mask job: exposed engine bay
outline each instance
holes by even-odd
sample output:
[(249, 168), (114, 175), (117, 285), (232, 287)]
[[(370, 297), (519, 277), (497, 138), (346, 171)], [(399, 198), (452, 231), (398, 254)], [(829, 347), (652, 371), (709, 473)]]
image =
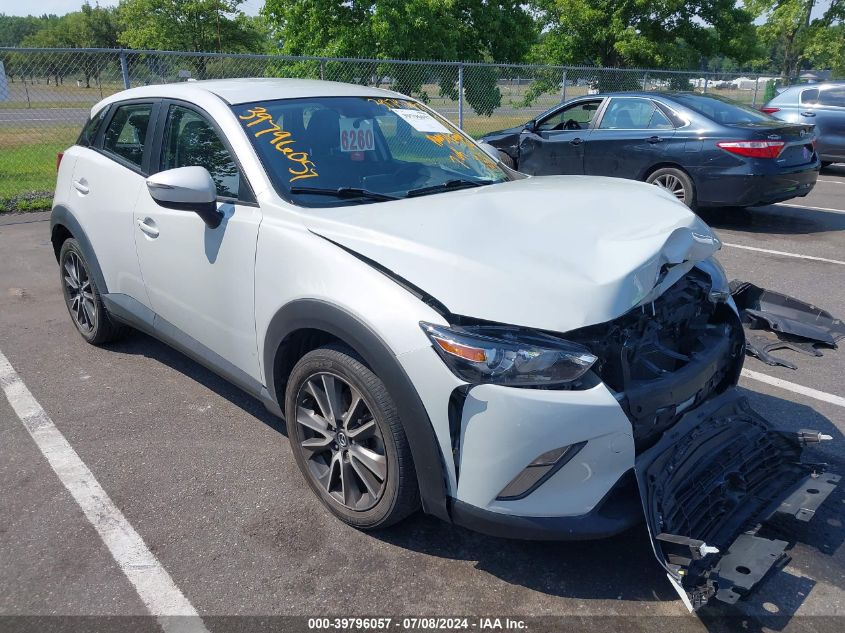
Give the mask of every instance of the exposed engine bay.
[(786, 514), (806, 522), (839, 482), (839, 476), (825, 473), (824, 464), (802, 464), (801, 455), (805, 443), (831, 438), (812, 431), (785, 433), (774, 430), (734, 387), (743, 363), (745, 338), (742, 323), (723, 295), (713, 292), (709, 276), (695, 267), (653, 302), (639, 307), (612, 321), (571, 332), (566, 336), (587, 346), (599, 359), (593, 369), (613, 392), (631, 422), (637, 453), (635, 472), (655, 554), (689, 610), (697, 609), (713, 598), (731, 604), (751, 591), (770, 570), (788, 561), (787, 542), (758, 536), (759, 529), (776, 514)]
[(743, 360), (743, 331), (739, 319), (721, 295), (714, 296), (709, 275), (694, 268), (651, 303), (641, 306), (612, 321), (583, 328), (567, 334), (567, 338), (583, 344), (600, 358), (593, 369), (615, 393), (632, 423), (635, 442), (639, 451), (651, 445), (687, 411), (736, 383)]

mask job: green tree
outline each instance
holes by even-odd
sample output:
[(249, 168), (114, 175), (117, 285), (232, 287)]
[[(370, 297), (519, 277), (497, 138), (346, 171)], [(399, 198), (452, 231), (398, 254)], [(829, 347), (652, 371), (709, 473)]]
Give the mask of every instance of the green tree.
[[(15, 47), (23, 45), (24, 41), (40, 31), (55, 23), (60, 19), (55, 15), (29, 16), (23, 17), (0, 14), (0, 46), (6, 46)], [(29, 63), (30, 57), (23, 54), (11, 52), (0, 53), (0, 58), (4, 63), (6, 74), (13, 83), (16, 76), (30, 75), (34, 69), (33, 65)]]
[[(121, 43), (131, 48), (142, 49), (190, 51), (195, 52), (254, 52), (262, 50), (264, 43), (258, 23), (244, 14), (239, 8), (243, 0), (121, 0), (118, 10), (119, 21), (122, 29), (119, 38)], [(203, 57), (193, 57), (191, 61), (199, 78), (205, 78), (207, 60)]]
[[(285, 54), (395, 59), (485, 61), (521, 61), (536, 39), (538, 32), (532, 17), (522, 2), (515, 0), (267, 0), (263, 11)], [(440, 93), (457, 99), (457, 71), (454, 67), (436, 66), (411, 66), (385, 63), (376, 65), (324, 64), (323, 75), (334, 79), (378, 83), (382, 77), (390, 77), (394, 89), (428, 99), (423, 87), (432, 83), (439, 85)], [(501, 102), (496, 73), (490, 68), (466, 67), (465, 98), (477, 113), (490, 114)], [(296, 65), (284, 64), (278, 69), (285, 74), (315, 74), (320, 66), (311, 62)]]
[(0, 46), (7, 46), (11, 47), (20, 46), (25, 38), (32, 35), (45, 27), (51, 22), (57, 21), (58, 17), (54, 15), (45, 15), (41, 17), (31, 16), (22, 17), (18, 16), (10, 16), (0, 13)]
[[(717, 55), (729, 57), (736, 62), (743, 63), (752, 57), (757, 46), (754, 36), (753, 15), (731, 0), (533, 0), (530, 4), (544, 33), (530, 54), (534, 62), (546, 64), (587, 65), (619, 69), (636, 67), (647, 68), (686, 69), (706, 67), (707, 59)], [(597, 74), (593, 85), (601, 91), (635, 89), (641, 86), (642, 76), (631, 72), (607, 70)], [(525, 105), (529, 104), (542, 94), (557, 92), (561, 81), (560, 71), (540, 70), (525, 96)], [(669, 77), (671, 85), (688, 88), (688, 77)]]
[(703, 58), (718, 55), (727, 56), (740, 63), (747, 61), (754, 51), (753, 15), (733, 0), (534, 0), (531, 4), (537, 14), (545, 35), (534, 51), (534, 58), (545, 63), (595, 65), (609, 67), (655, 67), (675, 69), (700, 67)]
[(802, 68), (817, 65), (842, 69), (845, 64), (845, 37), (842, 32), (845, 19), (845, 0), (831, 0), (822, 12), (823, 3), (818, 0), (747, 0), (744, 5), (764, 22), (758, 29), (761, 39), (767, 44), (774, 67), (789, 82), (796, 79)]
[[(73, 12), (47, 22), (40, 30), (34, 32), (23, 39), (22, 44), (27, 47), (50, 48), (110, 48), (118, 45), (118, 29), (115, 10), (110, 8), (102, 8), (97, 5), (93, 6), (86, 2), (78, 12)], [(57, 84), (67, 74), (79, 73), (84, 79), (86, 87), (90, 88), (92, 78), (98, 81), (106, 60), (101, 54), (92, 53), (66, 54), (38, 53), (33, 59), (35, 63), (40, 65), (47, 76), (55, 79)]]

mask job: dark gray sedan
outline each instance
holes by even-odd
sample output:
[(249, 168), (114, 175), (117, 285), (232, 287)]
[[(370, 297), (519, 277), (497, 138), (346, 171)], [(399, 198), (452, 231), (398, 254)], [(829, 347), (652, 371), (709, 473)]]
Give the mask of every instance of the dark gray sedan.
[(814, 187), (820, 166), (812, 124), (785, 123), (757, 110), (717, 96), (692, 93), (641, 92), (588, 95), (562, 103), (523, 125), (486, 135), (482, 140), (497, 148), (503, 162), (531, 175), (580, 174), (610, 176), (640, 180), (664, 187), (689, 206), (751, 206), (778, 202), (807, 195)]
[(831, 82), (819, 84), (807, 84), (788, 87), (765, 105), (761, 110), (781, 120), (789, 122), (815, 125), (818, 140), (817, 147), (823, 166), (836, 162), (845, 162), (845, 82)]

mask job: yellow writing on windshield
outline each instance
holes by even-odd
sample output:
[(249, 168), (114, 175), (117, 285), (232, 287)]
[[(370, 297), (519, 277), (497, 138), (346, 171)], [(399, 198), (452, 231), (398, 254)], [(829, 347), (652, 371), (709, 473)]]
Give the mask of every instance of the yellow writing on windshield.
[(283, 129), (273, 121), (271, 114), (263, 106), (256, 106), (246, 111), (244, 115), (239, 115), (240, 120), (249, 122), (243, 124), (248, 128), (258, 125), (265, 124), (264, 128), (252, 133), (257, 138), (267, 134), (267, 142), (284, 155), (289, 160), (298, 164), (299, 168), (289, 167), (288, 171), (291, 175), (289, 182), (293, 182), (300, 179), (317, 177), (316, 165), (311, 161), (308, 153), (303, 151), (297, 151), (291, 146), (296, 142), (291, 133)]
[(426, 138), (440, 147), (446, 146), (450, 151), (450, 160), (465, 167), (469, 167), (466, 162), (469, 157), (473, 158), (492, 170), (496, 167), (496, 163), (487, 154), (470, 143), (467, 140), (462, 134), (456, 133), (450, 134), (427, 134)]

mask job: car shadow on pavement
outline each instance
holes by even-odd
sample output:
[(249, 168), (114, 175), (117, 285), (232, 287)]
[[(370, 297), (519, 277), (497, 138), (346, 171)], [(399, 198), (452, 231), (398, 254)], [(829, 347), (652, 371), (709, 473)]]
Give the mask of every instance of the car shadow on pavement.
[(111, 345), (110, 349), (121, 353), (143, 356), (157, 361), (191, 378), (243, 410), (286, 437), (287, 433), (285, 422), (268, 411), (260, 401), (185, 355), (152, 337), (133, 329), (127, 337)]
[[(731, 207), (700, 209), (696, 212), (707, 224), (716, 229), (724, 229), (771, 235), (799, 235), (832, 232), (845, 230), (845, 213), (839, 213), (817, 209), (810, 206), (803, 208), (769, 205), (762, 207), (749, 208)], [(799, 201), (794, 204), (803, 204)]]
[(845, 163), (837, 163), (832, 165), (822, 168), (820, 174), (823, 176), (841, 176), (845, 177)]
[[(610, 539), (578, 542), (527, 542), (490, 537), (452, 526), (435, 519), (419, 515), (390, 529), (373, 534), (378, 538), (394, 545), (438, 557), (474, 561), (477, 568), (505, 581), (553, 596), (586, 600), (667, 601), (677, 597), (655, 559), (644, 523)], [(841, 584), (842, 564), (834, 557), (845, 539), (842, 518), (845, 496), (841, 487), (825, 503), (810, 523), (793, 520), (781, 521), (761, 535), (786, 540), (801, 574), (795, 575), (791, 569), (782, 571), (765, 580), (760, 588), (733, 607), (712, 602), (699, 612), (702, 621), (714, 630), (733, 630), (739, 619), (747, 623), (741, 628), (748, 631), (781, 630), (795, 614), (816, 582), (823, 581), (835, 586)], [(844, 438), (832, 422), (809, 406), (744, 389), (754, 408), (782, 431), (796, 431), (800, 428), (812, 428), (833, 436), (833, 445)], [(830, 461), (831, 471), (845, 473), (843, 459), (811, 448), (806, 456), (810, 462)], [(679, 600), (679, 613), (684, 611)]]
[[(473, 562), (476, 569), (510, 584), (524, 587), (549, 596), (585, 600), (616, 600), (648, 602), (675, 601), (677, 596), (654, 557), (645, 524), (641, 524), (617, 536), (595, 541), (548, 542), (511, 540), (487, 536), (418, 513), (395, 526), (366, 535), (394, 546), (438, 558)], [(845, 498), (841, 486), (821, 508), (812, 522), (787, 521), (777, 525), (769, 536), (789, 541), (798, 575), (787, 569), (766, 580), (760, 590), (733, 606), (712, 602), (697, 613), (710, 631), (734, 631), (741, 620), (743, 631), (784, 630), (815, 584), (820, 581), (836, 586), (841, 585), (842, 563), (836, 556), (845, 538), (842, 515)], [(112, 347), (115, 351), (144, 356), (158, 361), (198, 382), (280, 433), (286, 435), (285, 424), (265, 409), (261, 403), (182, 354), (146, 335), (136, 333)], [(782, 431), (796, 431), (800, 428), (812, 428), (835, 437), (831, 444), (841, 443), (843, 436), (832, 422), (811, 407), (758, 392), (744, 390), (756, 410)], [(833, 472), (845, 473), (845, 459), (811, 447), (808, 456), (812, 461), (829, 461)], [(678, 599), (678, 615), (685, 611)]]

